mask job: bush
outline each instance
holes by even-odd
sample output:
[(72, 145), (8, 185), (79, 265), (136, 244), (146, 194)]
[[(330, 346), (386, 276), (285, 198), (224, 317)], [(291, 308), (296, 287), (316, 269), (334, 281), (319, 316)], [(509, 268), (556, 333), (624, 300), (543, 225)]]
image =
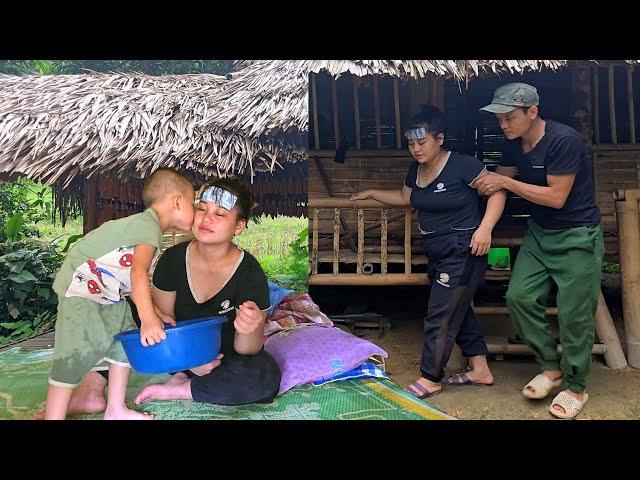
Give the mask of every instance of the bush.
[(53, 280), (63, 260), (63, 256), (57, 252), (53, 244), (28, 239), (13, 242), (9, 240), (0, 243), (0, 277), (4, 280), (0, 286), (0, 337), (5, 337), (4, 342), (33, 336), (54, 323), (57, 299), (52, 289)]

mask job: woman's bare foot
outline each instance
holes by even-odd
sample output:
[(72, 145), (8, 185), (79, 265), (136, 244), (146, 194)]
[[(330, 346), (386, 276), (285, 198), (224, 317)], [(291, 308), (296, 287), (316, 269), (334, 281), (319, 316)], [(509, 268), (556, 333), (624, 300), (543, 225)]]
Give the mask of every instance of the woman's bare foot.
[[(438, 392), (442, 390), (442, 385), (439, 383), (433, 382), (423, 377), (421, 377), (413, 383), (418, 383), (428, 391), (431, 396), (434, 392)], [(422, 393), (411, 384), (407, 387), (410, 388), (415, 392), (420, 395)]]
[(134, 402), (138, 405), (144, 402), (156, 400), (176, 400), (181, 399), (190, 400), (192, 399), (190, 386), (190, 380), (187, 379), (181, 382), (176, 381), (172, 382), (173, 378), (162, 384), (154, 384), (144, 387), (135, 399)]
[(145, 412), (141, 412), (130, 409), (123, 405), (116, 407), (108, 407), (105, 412), (103, 419), (106, 420), (153, 420), (155, 415)]
[(486, 356), (482, 355), (470, 357), (470, 364), (472, 369), (466, 373), (468, 378), (473, 382), (482, 384), (489, 385), (493, 384), (494, 378), (489, 368), (486, 360)]
[[(107, 405), (107, 402), (104, 395), (104, 389), (108, 383), (98, 372), (91, 371), (86, 374), (81, 383), (73, 392), (68, 408), (67, 415), (86, 413), (94, 413), (104, 411)], [(44, 408), (40, 411), (35, 413), (34, 418), (38, 420), (44, 419)]]

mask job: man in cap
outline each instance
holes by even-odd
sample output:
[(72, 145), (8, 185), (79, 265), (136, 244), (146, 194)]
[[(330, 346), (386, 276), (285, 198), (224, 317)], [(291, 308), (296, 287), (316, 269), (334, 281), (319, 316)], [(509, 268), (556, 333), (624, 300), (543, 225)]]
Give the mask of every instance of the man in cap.
[[(506, 298), (511, 315), (524, 340), (533, 350), (542, 372), (524, 387), (523, 393), (527, 398), (541, 399), (546, 397), (553, 388), (562, 385), (563, 389), (552, 402), (548, 411), (558, 418), (574, 418), (587, 402), (586, 379), (591, 369), (591, 354), (595, 336), (594, 320), (600, 293), (601, 270), (604, 248), (600, 213), (595, 201), (593, 173), (586, 146), (577, 131), (567, 125), (541, 118), (539, 112), (539, 96), (535, 87), (524, 83), (511, 83), (497, 88), (492, 102), (480, 110), (494, 113), (507, 140), (501, 164), (496, 171), (480, 178), (475, 183), (480, 193), (489, 195), (500, 189), (507, 190), (531, 202), (531, 213), (526, 234), (516, 260)], [(563, 351), (558, 355), (556, 342), (545, 316), (546, 302), (553, 284), (557, 285), (558, 320)]]

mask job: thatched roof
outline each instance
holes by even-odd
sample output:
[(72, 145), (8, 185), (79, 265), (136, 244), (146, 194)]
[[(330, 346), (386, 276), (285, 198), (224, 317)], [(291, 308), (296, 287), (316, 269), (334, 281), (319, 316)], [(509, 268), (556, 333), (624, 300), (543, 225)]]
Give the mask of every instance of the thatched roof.
[(159, 165), (190, 170), (204, 176), (248, 172), (252, 179), (255, 171), (270, 171), (305, 158), (307, 147), (308, 117), (308, 73), (325, 71), (336, 77), (347, 72), (357, 75), (386, 74), (403, 78), (421, 78), (429, 74), (448, 76), (458, 81), (477, 75), (559, 68), (567, 64), (564, 60), (258, 60), (236, 62), (236, 72), (226, 77), (203, 75), (150, 76), (141, 74), (102, 74), (91, 72), (83, 75), (29, 76), (20, 77), (0, 75), (0, 172), (28, 174), (31, 178), (68, 185), (80, 174), (87, 176), (109, 173), (125, 178), (131, 176), (144, 177)]
[[(0, 75), (0, 171), (25, 174), (32, 178), (52, 183), (61, 181), (68, 186), (79, 173), (89, 176), (109, 172), (124, 177), (131, 175), (143, 177), (159, 166), (187, 169), (208, 176), (229, 173), (241, 174), (246, 170), (270, 171), (285, 162), (294, 162), (302, 159), (305, 145), (287, 138), (270, 137), (254, 127), (248, 135), (243, 128), (249, 122), (259, 122), (261, 118), (251, 117), (252, 105), (240, 105), (234, 92), (242, 91), (246, 82), (242, 77), (231, 80), (217, 75), (197, 75), (151, 76), (140, 74), (103, 74), (93, 72), (81, 75), (39, 76), (16, 76)], [(260, 110), (258, 115), (278, 121), (282, 115)], [(221, 95), (227, 87), (231, 87), (228, 107)], [(236, 112), (240, 112), (240, 122), (235, 120)]]

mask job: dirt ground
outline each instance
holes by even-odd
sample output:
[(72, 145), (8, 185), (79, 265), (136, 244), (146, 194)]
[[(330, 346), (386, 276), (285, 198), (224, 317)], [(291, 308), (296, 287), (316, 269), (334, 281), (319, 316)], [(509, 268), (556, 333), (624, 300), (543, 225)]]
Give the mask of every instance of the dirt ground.
[[(449, 414), (461, 419), (554, 419), (547, 409), (558, 388), (545, 400), (534, 401), (526, 398), (520, 393), (525, 384), (539, 372), (533, 356), (522, 356), (504, 355), (504, 360), (498, 361), (491, 355), (489, 364), (495, 379), (494, 385), (490, 387), (470, 386), (445, 388), (442, 393), (429, 399), (429, 403)], [(593, 366), (588, 385), (589, 401), (577, 419), (640, 419), (640, 370), (629, 368), (623, 371), (614, 371), (605, 366), (602, 356), (593, 355)], [(385, 349), (389, 355), (385, 365), (392, 380), (403, 388), (419, 376), (419, 362), (422, 346), (422, 319), (394, 319), (392, 328), (380, 339), (378, 329), (356, 328), (356, 333)]]

